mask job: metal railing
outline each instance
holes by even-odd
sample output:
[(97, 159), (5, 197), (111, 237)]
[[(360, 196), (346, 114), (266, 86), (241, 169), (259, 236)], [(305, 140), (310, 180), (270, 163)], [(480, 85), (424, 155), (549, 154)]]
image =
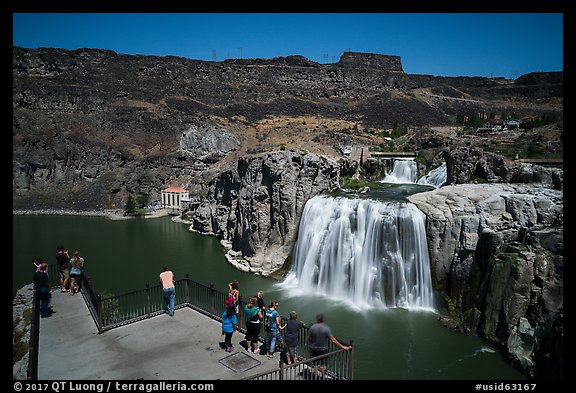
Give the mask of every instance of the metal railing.
[[(81, 293), (88, 307), (98, 329), (99, 333), (121, 326), (165, 313), (166, 306), (163, 299), (162, 284), (151, 286), (147, 284), (145, 288), (123, 294), (104, 297), (97, 294), (87, 273), (84, 269), (81, 276)], [(353, 361), (354, 357), (354, 348), (348, 351), (340, 349), (329, 340), (328, 347), (329, 353), (317, 357), (306, 359), (302, 354), (309, 353), (307, 339), (309, 326), (305, 325), (299, 330), (298, 341), (298, 361), (291, 365), (280, 364), (279, 369), (271, 372), (256, 375), (246, 379), (354, 379)], [(228, 295), (215, 289), (213, 284), (206, 286), (191, 280), (187, 273), (184, 279), (175, 281), (175, 309), (188, 307), (211, 318), (221, 322), (226, 299)], [(246, 319), (244, 310), (245, 302), (240, 300), (237, 314), (239, 331), (246, 334)], [(49, 276), (52, 283), (60, 283), (58, 267), (54, 264), (49, 266)], [(316, 374), (312, 373), (316, 362), (324, 362), (327, 368), (316, 367)], [(259, 338), (260, 342), (265, 342), (267, 334), (263, 332), (263, 337)], [(278, 351), (284, 340), (279, 340), (277, 344)], [(286, 323), (286, 318), (282, 317), (282, 324)], [(38, 324), (34, 324), (37, 334)], [(37, 366), (37, 357), (35, 364), (31, 367)], [(35, 310), (38, 304), (35, 300)], [(285, 335), (284, 329), (280, 334)]]
[(290, 365), (280, 362), (280, 367), (276, 370), (264, 372), (243, 378), (245, 380), (350, 380), (354, 379), (354, 369), (353, 365), (354, 351), (353, 345), (350, 350), (339, 349), (314, 357), (306, 359), (302, 358), (296, 362)]
[[(81, 292), (99, 331), (100, 332), (164, 313), (165, 308), (161, 284), (151, 286), (147, 284), (145, 288), (123, 294), (104, 297), (96, 293), (90, 277), (84, 269), (81, 276)], [(225, 308), (225, 302), (228, 294), (216, 290), (213, 284), (207, 286), (191, 280), (187, 273), (184, 279), (175, 281), (175, 309), (189, 307), (216, 320), (221, 321), (221, 314)], [(51, 283), (58, 283), (53, 288), (59, 288), (60, 280), (58, 266), (54, 264), (49, 266), (48, 271)], [(246, 303), (240, 299), (239, 305), (238, 322), (241, 331), (245, 333), (245, 320), (244, 307)]]
[(27, 380), (38, 380), (38, 358), (39, 336), (40, 312), (40, 308), (39, 306), (40, 302), (35, 290), (36, 288), (34, 286), (33, 297), (33, 303), (31, 319), (30, 334), (28, 353), (29, 353), (29, 358), (27, 370)]
[[(145, 289), (133, 291), (128, 293), (104, 298), (99, 296), (97, 300), (97, 305), (93, 308), (99, 310), (97, 323), (102, 331), (134, 322), (164, 313), (166, 308), (163, 298), (162, 284), (151, 286), (147, 284)], [(213, 319), (221, 321), (221, 313), (225, 308), (226, 294), (215, 289), (213, 285), (207, 286), (193, 281), (186, 275), (184, 279), (175, 281), (175, 309), (190, 307)], [(239, 305), (238, 322), (239, 327), (244, 326), (244, 302), (240, 301)], [(246, 330), (241, 328), (242, 333)]]

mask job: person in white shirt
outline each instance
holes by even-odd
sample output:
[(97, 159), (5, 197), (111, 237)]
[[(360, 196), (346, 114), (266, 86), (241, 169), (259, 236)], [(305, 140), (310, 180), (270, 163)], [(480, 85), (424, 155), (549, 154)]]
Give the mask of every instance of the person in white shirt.
[(165, 266), (163, 272), (159, 275), (163, 288), (163, 297), (166, 304), (167, 308), (166, 312), (172, 317), (174, 316), (175, 294), (174, 277), (173, 273), (168, 266)]

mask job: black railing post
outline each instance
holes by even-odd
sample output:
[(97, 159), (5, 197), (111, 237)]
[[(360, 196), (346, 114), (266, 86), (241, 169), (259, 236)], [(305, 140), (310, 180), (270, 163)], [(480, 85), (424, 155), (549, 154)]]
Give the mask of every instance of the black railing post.
[(35, 286), (34, 285), (33, 296), (33, 302), (31, 324), (30, 330), (29, 349), (29, 358), (27, 372), (27, 380), (38, 380), (38, 369), (39, 325), (40, 321), (39, 304), (39, 300), (37, 295)]
[(351, 347), (350, 352), (350, 354), (348, 362), (348, 379), (350, 380), (354, 380), (354, 354), (355, 348), (353, 344), (353, 340), (350, 340), (349, 346)]
[(186, 304), (190, 304), (190, 281), (189, 274), (186, 274), (185, 277), (185, 302)]
[(151, 303), (150, 288), (150, 284), (146, 284), (146, 310), (147, 318), (149, 318), (151, 313)]
[(210, 284), (210, 308), (209, 313), (210, 311), (210, 315), (213, 319), (214, 313), (215, 293), (214, 285), (215, 284)]
[(239, 300), (238, 303), (238, 313), (237, 315), (238, 319), (238, 323), (241, 329), (242, 329), (246, 326), (244, 320), (244, 309), (245, 303), (241, 300)]
[(97, 298), (96, 307), (96, 311), (98, 322), (98, 332), (101, 333), (103, 332), (103, 309), (102, 305), (103, 303), (102, 299), (102, 295), (98, 295)]

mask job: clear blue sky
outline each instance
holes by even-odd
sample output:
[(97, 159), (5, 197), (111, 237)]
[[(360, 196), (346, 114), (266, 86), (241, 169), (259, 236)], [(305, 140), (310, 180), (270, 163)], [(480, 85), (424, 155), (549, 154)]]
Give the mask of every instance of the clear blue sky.
[(280, 56), (301, 55), (320, 63), (336, 63), (344, 51), (366, 52), (401, 56), (404, 70), (411, 74), (427, 74), (443, 76), (474, 76), (515, 78), (531, 71), (563, 71), (563, 13), (557, 13), (332, 13), (105, 13), (101, 14), (93, 13), (14, 13), (13, 18), (13, 44), (27, 48), (48, 47), (69, 49), (86, 48), (109, 49), (121, 54), (174, 55), (198, 60), (219, 61), (230, 58), (270, 58)]

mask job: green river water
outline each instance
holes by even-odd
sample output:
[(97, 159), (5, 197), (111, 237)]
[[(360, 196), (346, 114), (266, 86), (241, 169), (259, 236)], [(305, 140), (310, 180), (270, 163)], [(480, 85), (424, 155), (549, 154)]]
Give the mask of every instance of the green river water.
[(146, 284), (156, 285), (163, 265), (170, 265), (178, 280), (188, 273), (192, 280), (207, 285), (211, 284), (224, 293), (230, 280), (239, 279), (240, 289), (245, 298), (263, 289), (265, 301), (279, 300), (281, 314), (287, 316), (291, 310), (297, 310), (300, 319), (310, 324), (318, 312), (323, 312), (335, 336), (343, 341), (353, 340), (355, 348), (355, 379), (426, 380), (435, 379), (456, 380), (525, 380), (524, 376), (509, 366), (497, 349), (476, 337), (451, 331), (438, 323), (438, 314), (397, 309), (361, 311), (352, 309), (339, 302), (312, 294), (295, 295), (283, 289), (276, 280), (238, 271), (226, 261), (222, 247), (216, 238), (190, 232), (187, 225), (173, 222), (169, 217), (115, 221), (102, 217), (45, 215), (13, 215), (13, 295), (21, 287), (30, 282), (33, 272), (32, 260), (41, 256), (50, 264), (55, 262), (56, 245), (63, 244), (71, 251), (78, 250), (85, 259), (85, 266), (97, 291), (119, 294), (144, 288)]

